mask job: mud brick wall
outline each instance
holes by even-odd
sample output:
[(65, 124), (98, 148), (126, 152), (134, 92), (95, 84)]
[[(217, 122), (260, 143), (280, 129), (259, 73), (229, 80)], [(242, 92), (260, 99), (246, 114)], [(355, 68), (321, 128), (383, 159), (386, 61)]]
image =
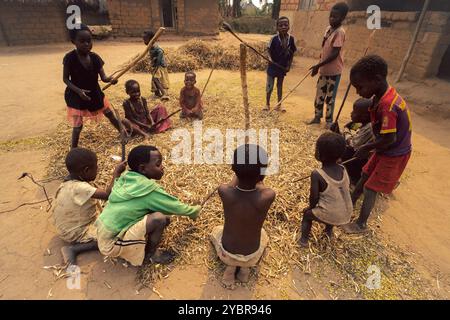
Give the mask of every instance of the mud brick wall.
[(143, 31), (149, 29), (154, 29), (160, 27), (159, 8), (159, 2), (154, 0), (108, 0), (107, 2), (109, 14), (110, 22), (112, 26), (112, 31), (114, 36), (134, 36), (138, 37), (142, 36)]
[[(430, 11), (426, 15), (417, 43), (406, 70), (406, 76), (410, 78), (423, 78), (436, 75), (443, 56), (450, 43), (450, 12)], [(399, 69), (410, 44), (420, 12), (397, 12), (381, 11), (382, 29), (376, 31), (369, 53), (378, 54), (386, 59), (389, 64), (390, 72), (395, 72)], [(301, 55), (318, 59), (321, 52), (321, 45), (324, 32), (328, 24), (329, 10), (336, 1), (328, 0), (316, 0), (315, 6), (309, 10), (284, 10), (279, 14), (288, 16), (291, 20), (291, 32), (295, 37)], [(346, 42), (344, 48), (345, 65), (350, 66), (362, 56), (366, 46), (368, 37), (372, 31), (367, 28), (367, 15), (365, 11), (355, 11), (349, 13), (344, 24), (346, 32)], [(283, 0), (283, 4), (288, 5), (290, 0)]]
[(0, 31), (0, 44), (19, 45), (39, 44), (68, 41), (68, 34), (66, 28), (66, 21), (65, 6), (62, 1), (43, 1), (39, 2), (33, 1), (14, 1), (0, 0), (0, 20), (3, 26), (4, 33)]
[[(219, 33), (219, 28), (220, 18), (218, 1), (206, 0), (178, 0), (178, 18), (181, 22), (184, 18), (184, 28), (179, 31), (185, 34), (202, 35), (215, 35)], [(185, 2), (183, 7), (184, 13), (180, 12), (180, 2)]]

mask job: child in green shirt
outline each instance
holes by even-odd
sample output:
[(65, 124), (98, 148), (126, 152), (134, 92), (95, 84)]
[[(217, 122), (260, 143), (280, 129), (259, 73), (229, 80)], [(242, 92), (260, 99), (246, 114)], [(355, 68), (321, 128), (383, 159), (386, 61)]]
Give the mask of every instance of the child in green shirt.
[(192, 219), (196, 219), (202, 207), (198, 206), (190, 206), (181, 202), (176, 198), (166, 193), (156, 181), (161, 179), (164, 173), (162, 165), (162, 155), (155, 146), (139, 146), (132, 149), (128, 157), (129, 170), (116, 180), (107, 204), (102, 213), (96, 221), (99, 251), (104, 255), (112, 257), (121, 257), (135, 266), (142, 265), (145, 257), (150, 258), (150, 262), (161, 263), (169, 263), (172, 257), (168, 252), (160, 252), (156, 250), (161, 240), (163, 232), (170, 221), (167, 215), (178, 215), (187, 216)]

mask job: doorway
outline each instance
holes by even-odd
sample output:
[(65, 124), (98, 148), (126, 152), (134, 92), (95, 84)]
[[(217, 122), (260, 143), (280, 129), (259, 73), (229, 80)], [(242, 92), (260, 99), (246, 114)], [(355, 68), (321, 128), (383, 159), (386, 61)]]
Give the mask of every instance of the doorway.
[(450, 80), (450, 45), (449, 45), (442, 59), (438, 72), (438, 77), (446, 80)]
[(161, 22), (163, 27), (168, 28), (175, 28), (175, 18), (174, 1), (172, 0), (160, 0), (161, 16)]

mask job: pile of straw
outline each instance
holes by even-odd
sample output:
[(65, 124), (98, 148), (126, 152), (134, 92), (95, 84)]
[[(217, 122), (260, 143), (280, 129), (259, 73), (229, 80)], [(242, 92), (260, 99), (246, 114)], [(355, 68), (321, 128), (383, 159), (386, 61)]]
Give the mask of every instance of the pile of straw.
[[(177, 49), (164, 49), (169, 72), (184, 72), (206, 68), (211, 68), (216, 67), (216, 69), (235, 70), (239, 70), (239, 43), (232, 46), (225, 46), (219, 43), (210, 44), (202, 40), (194, 39), (188, 42)], [(267, 62), (249, 49), (248, 68), (251, 70), (265, 70), (267, 66)], [(138, 72), (151, 72), (150, 59), (144, 59), (134, 67), (133, 71)], [(267, 44), (264, 42), (256, 42), (251, 44), (258, 51), (266, 55), (266, 48)]]
[[(266, 114), (251, 108), (251, 128), (283, 128), (280, 135), (280, 171), (278, 175), (266, 177), (265, 184), (275, 190), (277, 195), (264, 226), (270, 237), (270, 243), (251, 285), (263, 284), (287, 276), (294, 268), (329, 282), (329, 274), (323, 274), (326, 266), (337, 275), (338, 283), (328, 289), (331, 297), (341, 297), (353, 291), (352, 297), (369, 298), (414, 298), (426, 296), (422, 283), (399, 249), (385, 245), (375, 232), (357, 237), (348, 236), (336, 230), (336, 238), (330, 242), (321, 238), (322, 226), (314, 225), (309, 249), (301, 249), (297, 246), (301, 217), (301, 210), (308, 205), (309, 181), (293, 183), (296, 178), (309, 174), (318, 164), (313, 156), (315, 138), (305, 126), (293, 127), (279, 121), (277, 113)], [(216, 195), (207, 202), (196, 222), (186, 218), (173, 217), (172, 222), (165, 232), (162, 247), (176, 253), (176, 260), (170, 266), (152, 265), (143, 266), (138, 274), (139, 281), (147, 287), (156, 281), (168, 276), (174, 265), (195, 264), (205, 265), (219, 277), (224, 267), (217, 258), (209, 241), (209, 234), (213, 227), (223, 224), (223, 213), (220, 199)], [(220, 184), (231, 180), (232, 173), (228, 165), (176, 165), (170, 161), (170, 150), (179, 142), (171, 141), (172, 130), (163, 134), (155, 135), (148, 141), (138, 138), (129, 143), (127, 151), (137, 145), (145, 143), (157, 146), (163, 154), (165, 175), (160, 183), (170, 193), (191, 204), (200, 203), (206, 195)], [(106, 120), (97, 125), (86, 125), (81, 137), (81, 145), (96, 151), (99, 159), (99, 175), (96, 181), (98, 185), (106, 185), (116, 164), (110, 156), (121, 155), (118, 134)], [(225, 97), (209, 96), (205, 98), (206, 111), (203, 126), (217, 128), (223, 132), (228, 128), (244, 128), (244, 117), (239, 97), (230, 96)], [(57, 135), (48, 142), (53, 152), (48, 156), (51, 162), (49, 173), (53, 176), (66, 174), (63, 161), (69, 146), (70, 128), (61, 126)], [(368, 276), (367, 267), (373, 264), (382, 269), (382, 290), (368, 290), (364, 285)], [(174, 116), (173, 120), (174, 128), (186, 128), (192, 133), (192, 123)], [(166, 106), (169, 112), (178, 109), (175, 96)], [(113, 96), (110, 100), (116, 106), (120, 106), (120, 99)], [(377, 223), (376, 218), (371, 224), (372, 230)]]

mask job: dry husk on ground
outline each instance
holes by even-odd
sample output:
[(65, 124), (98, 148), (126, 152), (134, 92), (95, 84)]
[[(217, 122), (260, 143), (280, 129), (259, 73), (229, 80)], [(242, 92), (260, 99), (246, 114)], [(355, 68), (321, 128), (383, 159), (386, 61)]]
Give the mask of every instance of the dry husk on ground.
[[(225, 46), (217, 42), (211, 44), (201, 40), (193, 39), (188, 42), (177, 49), (169, 48), (164, 50), (169, 72), (184, 72), (206, 68), (211, 68), (231, 70), (235, 70), (239, 69), (239, 44), (231, 46)], [(267, 62), (251, 50), (249, 48), (248, 53), (248, 68), (251, 70), (265, 70), (267, 66)], [(142, 72), (151, 72), (151, 68), (149, 59), (142, 59), (133, 69), (133, 71)], [(257, 51), (267, 56), (266, 50), (267, 44), (263, 42), (250, 43)]]
[[(332, 298), (423, 298), (428, 296), (417, 274), (407, 261), (407, 254), (394, 247), (384, 244), (375, 231), (365, 236), (348, 236), (335, 229), (336, 238), (330, 242), (321, 238), (321, 226), (314, 225), (309, 249), (300, 249), (296, 243), (299, 232), (301, 210), (307, 206), (309, 191), (309, 180), (293, 183), (296, 178), (309, 174), (318, 164), (313, 158), (315, 138), (304, 125), (293, 127), (280, 122), (276, 113), (264, 113), (251, 108), (251, 128), (282, 128), (280, 136), (280, 173), (266, 178), (265, 183), (276, 191), (277, 197), (270, 211), (264, 227), (270, 236), (270, 244), (249, 286), (262, 285), (287, 277), (293, 269), (322, 280)], [(165, 232), (162, 247), (176, 253), (176, 260), (170, 266), (144, 265), (138, 273), (138, 279), (144, 286), (151, 286), (156, 281), (169, 275), (171, 269), (178, 265), (206, 265), (210, 271), (220, 277), (224, 266), (217, 258), (209, 241), (209, 234), (212, 228), (223, 223), (222, 206), (216, 194), (206, 203), (197, 221), (174, 216), (172, 222)], [(177, 141), (171, 141), (172, 130), (162, 134), (155, 135), (148, 141), (138, 138), (130, 142), (127, 147), (128, 152), (134, 146), (145, 143), (157, 146), (163, 154), (165, 175), (160, 183), (170, 193), (189, 203), (200, 203), (217, 185), (231, 180), (232, 174), (228, 164), (218, 165), (176, 165), (170, 161), (170, 151)], [(87, 124), (81, 135), (80, 145), (96, 151), (99, 161), (99, 175), (96, 181), (97, 185), (106, 185), (116, 163), (110, 156), (120, 154), (120, 146), (117, 133), (106, 120), (99, 124)], [(244, 128), (244, 118), (240, 99), (230, 96), (209, 96), (205, 98), (206, 109), (203, 127), (219, 128), (224, 134), (226, 128)], [(65, 175), (64, 160), (69, 145), (70, 128), (61, 124), (58, 134), (49, 140), (50, 176)], [(366, 289), (367, 268), (371, 265), (377, 265), (382, 271), (381, 290)], [(172, 117), (174, 128), (186, 128), (192, 133), (193, 124), (177, 116)], [(121, 105), (119, 94), (112, 89), (109, 93), (110, 100), (116, 107)], [(166, 106), (169, 112), (177, 109), (176, 97), (172, 96)], [(331, 270), (335, 275), (332, 282), (326, 270)], [(376, 231), (377, 219), (373, 219), (371, 229)]]

